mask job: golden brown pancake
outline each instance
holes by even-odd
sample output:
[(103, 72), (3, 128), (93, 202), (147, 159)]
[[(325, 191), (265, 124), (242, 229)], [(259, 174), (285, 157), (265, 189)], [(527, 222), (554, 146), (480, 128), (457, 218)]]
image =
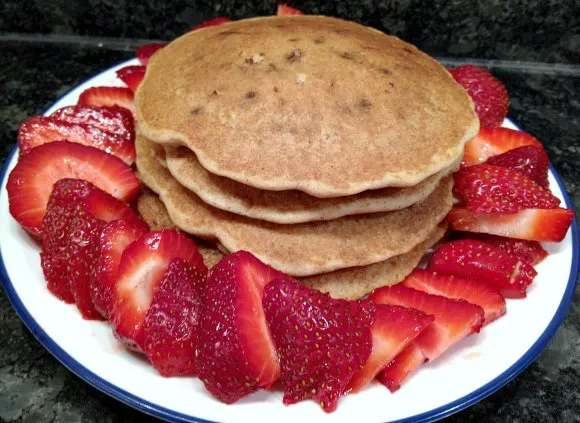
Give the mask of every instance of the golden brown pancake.
[(154, 55), (148, 65), (145, 77), (136, 94), (137, 115), (142, 133), (155, 142), (190, 148), (209, 172), (266, 190), (300, 190), (319, 197), (347, 196), (371, 189), (412, 186), (450, 166), (461, 157), (464, 143), (476, 135), (479, 125), (471, 100), (465, 91), (438, 62), (402, 40), (355, 23), (322, 16), (272, 17), (242, 20), (189, 33), (174, 41)]
[(361, 266), (382, 261), (407, 252), (426, 239), (452, 207), (452, 177), (445, 177), (426, 199), (407, 208), (389, 212), (350, 216), (328, 221), (313, 222), (290, 225), (280, 225), (247, 218), (219, 210), (207, 205), (200, 198), (177, 182), (163, 165), (164, 149), (157, 144), (148, 141), (139, 135), (136, 142), (137, 156), (136, 164), (143, 183), (157, 193), (167, 209), (172, 221), (183, 231), (205, 238), (216, 239), (229, 251), (247, 250), (268, 264), (290, 275), (307, 276), (355, 266)]

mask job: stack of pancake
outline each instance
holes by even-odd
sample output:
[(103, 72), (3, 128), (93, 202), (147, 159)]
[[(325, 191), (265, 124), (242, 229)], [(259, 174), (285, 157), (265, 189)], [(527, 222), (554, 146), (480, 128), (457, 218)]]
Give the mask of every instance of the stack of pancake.
[[(137, 142), (137, 168), (143, 183), (159, 197), (146, 194), (139, 201), (139, 210), (152, 226), (172, 224), (197, 237), (213, 242), (224, 253), (246, 249), (271, 266), (337, 298), (357, 298), (377, 287), (398, 282), (416, 266), (425, 252), (445, 234), (444, 218), (452, 206), (452, 174), (461, 161), (464, 144), (476, 135), (479, 125), (471, 99), (440, 64), (411, 45), (373, 29), (342, 20), (317, 16), (292, 16), (242, 20), (189, 33), (154, 54), (136, 96), (139, 131)], [(209, 266), (220, 257), (215, 248), (207, 250)]]

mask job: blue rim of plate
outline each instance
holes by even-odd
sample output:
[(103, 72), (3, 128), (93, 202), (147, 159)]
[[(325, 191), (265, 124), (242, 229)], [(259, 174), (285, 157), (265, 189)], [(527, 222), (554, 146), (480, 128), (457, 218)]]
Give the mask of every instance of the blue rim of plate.
[[(569, 279), (562, 299), (552, 319), (542, 334), (524, 355), (504, 372), (488, 383), (468, 394), (443, 406), (417, 415), (394, 421), (389, 423), (417, 423), (432, 422), (450, 416), (475, 404), (498, 390), (513, 379), (530, 365), (545, 348), (563, 321), (570, 307), (574, 295), (580, 268), (580, 249), (578, 224), (576, 217), (571, 225), (572, 247), (572, 260)], [(27, 310), (17, 294), (7, 272), (1, 250), (0, 251), (0, 280), (12, 306), (26, 326), (39, 342), (59, 361), (70, 371), (95, 388), (121, 402), (149, 415), (168, 421), (176, 422), (220, 423), (180, 413), (144, 400), (108, 382), (79, 363), (55, 342), (40, 326)], [(576, 209), (561, 178), (550, 163), (550, 171), (555, 178), (562, 193), (567, 208)], [(88, 82), (122, 65), (130, 64), (135, 59), (131, 59), (113, 66), (87, 79), (60, 96), (53, 104), (58, 102), (79, 86)], [(4, 182), (7, 175), (7, 170), (17, 151), (16, 145), (7, 158), (0, 172), (0, 187)], [(43, 114), (53, 106), (51, 104)]]

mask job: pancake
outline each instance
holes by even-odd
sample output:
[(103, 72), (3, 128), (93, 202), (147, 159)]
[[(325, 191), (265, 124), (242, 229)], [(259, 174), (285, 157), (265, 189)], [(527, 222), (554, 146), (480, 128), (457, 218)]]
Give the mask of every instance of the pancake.
[(425, 200), (405, 209), (390, 212), (350, 216), (334, 220), (287, 225), (280, 225), (235, 215), (209, 206), (175, 180), (163, 164), (164, 148), (138, 135), (136, 143), (138, 172), (143, 183), (157, 193), (167, 209), (172, 221), (181, 229), (191, 234), (210, 239), (216, 239), (229, 251), (247, 250), (266, 263), (288, 274), (296, 276), (307, 276), (355, 266), (361, 266), (378, 262), (409, 251), (424, 240), (447, 214), (452, 206), (452, 180), (450, 176), (443, 178), (437, 187)]
[(321, 198), (351, 195), (371, 189), (412, 186), (450, 166), (462, 156), (464, 144), (477, 134), (479, 123), (471, 100), (465, 91), (439, 63), (410, 44), (371, 28), (338, 19), (319, 16), (271, 17), (242, 20), (189, 33), (172, 42), (151, 58), (143, 81), (137, 90), (135, 102), (141, 133), (157, 143), (186, 146), (195, 153), (202, 166), (210, 172), (264, 190), (299, 190)]
[(429, 177), (415, 186), (406, 188), (388, 188), (366, 191), (352, 196), (333, 198), (317, 198), (300, 191), (267, 191), (242, 184), (231, 179), (212, 174), (202, 167), (192, 151), (183, 147), (167, 147), (165, 148), (167, 168), (177, 181), (196, 194), (206, 203), (212, 206), (235, 214), (280, 224), (291, 224), (322, 220), (330, 220), (350, 215), (398, 210), (409, 206), (426, 198), (435, 188), (442, 177), (457, 169), (458, 163), (447, 169)]
[[(382, 286), (396, 284), (405, 278), (417, 265), (427, 250), (439, 241), (445, 233), (446, 225), (438, 225), (425, 240), (408, 252), (377, 263), (366, 266), (344, 269), (324, 274), (316, 275), (299, 279), (305, 284), (320, 291), (328, 293), (335, 298), (354, 299), (359, 298)], [(174, 227), (165, 207), (156, 195), (147, 190), (141, 194), (137, 201), (138, 210), (146, 222), (153, 228), (157, 229), (169, 227)], [(211, 267), (223, 258), (223, 253), (216, 248), (198, 247), (207, 266)]]

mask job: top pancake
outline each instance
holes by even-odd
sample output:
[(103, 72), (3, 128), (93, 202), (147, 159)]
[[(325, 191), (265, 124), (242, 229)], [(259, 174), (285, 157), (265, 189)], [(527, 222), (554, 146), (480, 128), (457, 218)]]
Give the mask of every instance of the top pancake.
[(440, 64), (411, 45), (373, 29), (339, 19), (317, 16), (271, 17), (238, 21), (193, 32), (176, 40), (153, 56), (136, 96), (137, 113), (141, 132), (155, 142), (189, 147), (208, 171), (259, 188), (269, 190), (301, 190), (318, 197), (337, 197), (390, 186), (412, 186), (449, 166), (461, 156), (463, 145), (477, 133), (479, 124), (469, 96)]

